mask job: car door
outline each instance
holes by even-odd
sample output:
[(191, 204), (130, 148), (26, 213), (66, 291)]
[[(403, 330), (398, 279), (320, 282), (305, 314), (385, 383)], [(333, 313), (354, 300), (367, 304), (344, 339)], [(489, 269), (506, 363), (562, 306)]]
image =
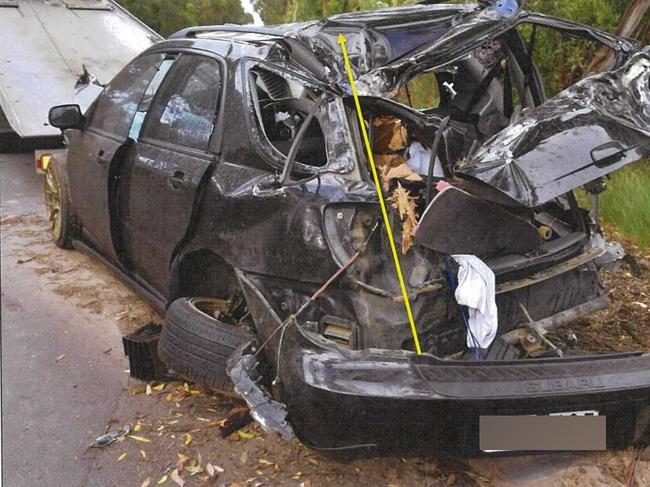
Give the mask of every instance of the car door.
[(175, 250), (186, 234), (192, 219), (194, 205), (200, 184), (217, 157), (209, 149), (219, 109), (222, 87), (223, 64), (214, 57), (186, 53), (180, 55), (167, 75), (156, 95), (140, 130), (134, 129), (131, 135), (138, 138), (134, 154), (121, 170), (119, 182), (119, 209), (123, 252), (135, 274), (162, 295), (167, 295), (169, 267)]
[(67, 131), (69, 142), (68, 169), (73, 207), (82, 227), (84, 238), (108, 257), (118, 261), (111, 236), (108, 185), (109, 177), (116, 153), (125, 144), (138, 106), (151, 80), (155, 75), (165, 56), (161, 53), (144, 55), (137, 58), (124, 68), (109, 84), (86, 114), (87, 120), (84, 130)]

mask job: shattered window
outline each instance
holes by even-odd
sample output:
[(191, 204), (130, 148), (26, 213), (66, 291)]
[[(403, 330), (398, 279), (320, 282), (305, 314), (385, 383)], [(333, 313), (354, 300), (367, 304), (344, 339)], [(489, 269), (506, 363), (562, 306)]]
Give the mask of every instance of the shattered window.
[[(285, 157), (289, 154), (292, 144), (306, 117), (313, 107), (319, 94), (314, 90), (296, 81), (290, 80), (270, 71), (258, 67), (250, 71), (251, 92), (259, 125), (270, 144)], [(327, 154), (324, 134), (317, 115), (311, 121), (301, 141), (297, 151), (295, 160), (301, 164), (318, 167), (324, 167), (327, 163)]]
[(417, 28), (410, 26), (401, 26), (394, 28), (381, 30), (391, 46), (392, 54), (391, 59), (396, 59), (424, 45), (429, 44), (441, 37), (450, 29), (447, 24), (433, 27), (429, 26)]
[(153, 104), (143, 130), (143, 137), (150, 138), (203, 151), (207, 151), (214, 124), (221, 88), (221, 75), (219, 63), (213, 59), (200, 56), (184, 55), (174, 66)]
[(142, 55), (124, 68), (111, 82), (97, 100), (97, 104), (92, 116), (91, 127), (106, 132), (120, 136), (126, 137), (128, 133), (140, 102), (151, 80), (154, 76), (165, 56), (164, 54)]

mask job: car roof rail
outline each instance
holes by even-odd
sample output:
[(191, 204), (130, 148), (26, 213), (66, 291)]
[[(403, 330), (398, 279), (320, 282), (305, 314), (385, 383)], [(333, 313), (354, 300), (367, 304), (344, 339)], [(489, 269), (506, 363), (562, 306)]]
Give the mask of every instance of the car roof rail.
[(198, 34), (209, 33), (227, 32), (240, 33), (251, 33), (275, 36), (278, 37), (286, 37), (283, 33), (275, 29), (267, 27), (249, 26), (245, 26), (233, 24), (227, 24), (223, 25), (196, 26), (183, 29), (171, 35), (168, 39), (191, 38), (195, 38)]

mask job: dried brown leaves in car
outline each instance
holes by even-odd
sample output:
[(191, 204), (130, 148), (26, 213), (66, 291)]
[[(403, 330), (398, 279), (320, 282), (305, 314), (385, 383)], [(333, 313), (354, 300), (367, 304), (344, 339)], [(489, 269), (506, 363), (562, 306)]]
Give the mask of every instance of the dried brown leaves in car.
[(390, 116), (383, 116), (373, 120), (373, 141), (375, 150), (380, 153), (387, 153), (399, 151), (405, 149), (407, 145), (408, 134), (406, 129), (403, 125), (400, 119)]
[(417, 225), (416, 205), (416, 201), (402, 185), (398, 183), (397, 187), (393, 192), (391, 198), (392, 206), (398, 211), (402, 224), (402, 245), (401, 249), (403, 254), (407, 253), (413, 245), (413, 234)]
[(382, 180), (384, 190), (388, 191), (392, 180), (405, 180), (413, 182), (421, 181), (423, 179), (408, 167), (405, 157), (402, 154), (407, 147), (408, 139), (408, 133), (401, 120), (390, 116), (383, 116), (374, 120), (373, 125), (373, 147), (375, 164)]

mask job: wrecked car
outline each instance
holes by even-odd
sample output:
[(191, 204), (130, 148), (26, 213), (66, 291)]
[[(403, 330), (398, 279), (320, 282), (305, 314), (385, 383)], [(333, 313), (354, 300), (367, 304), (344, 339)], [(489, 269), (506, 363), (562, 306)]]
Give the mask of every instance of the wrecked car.
[[(47, 207), (56, 243), (82, 250), (105, 262), (167, 316), (157, 352), (169, 368), (212, 387), (233, 387), (249, 404), (252, 415), (264, 428), (323, 452), (456, 452), (477, 455), (479, 416), (599, 413), (607, 417), (607, 447), (646, 442), (650, 423), (650, 354), (641, 351), (607, 356), (582, 354), (546, 336), (546, 330), (608, 306), (597, 269), (616, 266), (622, 255), (621, 247), (604, 240), (595, 215), (581, 207), (573, 191), (585, 186), (596, 200), (609, 173), (650, 155), (650, 49), (590, 27), (520, 9), (504, 10), (495, 3), (463, 5), (423, 4), (333, 16), (325, 20), (269, 27), (221, 26), (187, 28), (145, 51), (119, 73), (84, 115), (76, 106), (53, 107), (49, 123), (64, 130), (69, 156), (47, 167)], [(545, 29), (613, 52), (608, 71), (590, 75), (550, 97), (535, 63), (535, 35)], [(493, 273), (499, 327), (490, 346), (470, 351), (466, 312), (454, 298), (458, 266), (452, 255), (477, 256)], [(364, 119), (381, 179), (418, 337), (411, 331), (400, 291), (338, 39), (344, 34)]]

